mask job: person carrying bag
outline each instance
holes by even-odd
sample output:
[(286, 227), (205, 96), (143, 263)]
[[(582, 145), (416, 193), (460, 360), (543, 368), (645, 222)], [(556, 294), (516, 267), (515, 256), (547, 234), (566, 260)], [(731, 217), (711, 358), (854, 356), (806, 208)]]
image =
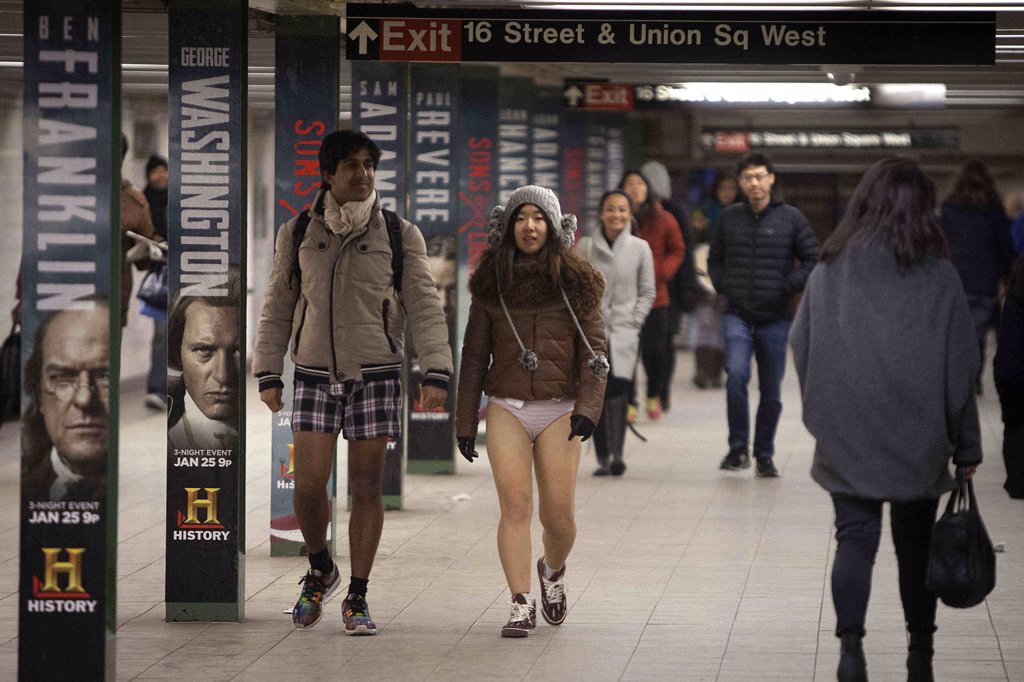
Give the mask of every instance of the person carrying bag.
[(933, 530), (941, 496), (958, 487), (948, 464), (955, 464), (963, 480), (971, 476), (983, 459), (979, 416), (973, 389), (980, 360), (969, 306), (935, 215), (935, 185), (912, 158), (896, 157), (877, 161), (862, 178), (839, 225), (822, 248), (820, 261), (809, 277), (790, 335), (803, 401), (803, 420), (816, 441), (810, 476), (831, 495), (835, 511), (836, 547), (831, 574), (832, 599), (836, 613), (836, 634), (841, 642), (837, 678), (842, 682), (868, 682), (868, 669), (864, 646), (873, 569), (881, 538), (883, 506), (887, 504), (898, 571), (899, 594), (907, 630), (907, 681), (931, 682), (935, 640), (937, 597), (926, 585)]

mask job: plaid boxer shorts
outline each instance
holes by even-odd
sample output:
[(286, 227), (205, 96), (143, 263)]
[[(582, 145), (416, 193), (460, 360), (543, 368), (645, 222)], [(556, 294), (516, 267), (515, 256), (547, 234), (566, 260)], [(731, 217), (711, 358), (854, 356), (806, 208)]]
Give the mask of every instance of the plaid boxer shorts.
[(316, 384), (299, 380), (295, 381), (291, 427), (293, 432), (303, 431), (342, 434), (345, 440), (369, 440), (383, 436), (398, 437), (400, 433), (401, 403), (401, 383), (399, 378), (364, 381), (347, 381), (337, 384)]

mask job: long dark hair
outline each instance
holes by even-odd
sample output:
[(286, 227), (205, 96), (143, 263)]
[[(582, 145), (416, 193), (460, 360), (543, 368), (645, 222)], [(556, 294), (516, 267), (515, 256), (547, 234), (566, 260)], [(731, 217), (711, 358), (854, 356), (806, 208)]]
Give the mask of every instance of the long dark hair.
[(935, 209), (936, 195), (934, 184), (913, 159), (905, 157), (892, 157), (876, 162), (862, 177), (837, 228), (822, 248), (820, 260), (826, 263), (834, 261), (847, 246), (862, 246), (879, 238), (888, 243), (899, 265), (905, 268), (928, 259), (948, 257), (948, 245), (937, 218)]
[(968, 206), (991, 208), (1002, 211), (1001, 199), (995, 188), (994, 181), (984, 163), (975, 159), (967, 162), (956, 179), (954, 187), (947, 200), (951, 203)]
[(647, 197), (645, 201), (638, 206), (633, 206), (632, 199), (630, 198), (631, 209), (637, 222), (642, 225), (654, 212), (655, 205), (659, 204), (660, 200), (657, 194), (652, 187), (650, 182), (647, 178), (640, 170), (634, 169), (627, 169), (623, 175), (617, 189), (624, 190), (626, 179), (631, 175), (636, 175), (641, 178), (647, 187)]
[[(501, 243), (496, 248), (486, 250), (484, 257), (489, 253), (493, 257), (498, 284), (503, 290), (512, 287), (515, 263), (523, 255), (515, 244), (514, 229), (515, 222), (522, 205), (510, 215)], [(565, 254), (558, 226), (553, 226), (545, 213), (544, 218), (547, 228), (547, 240), (536, 256), (541, 268), (556, 286), (560, 283)]]

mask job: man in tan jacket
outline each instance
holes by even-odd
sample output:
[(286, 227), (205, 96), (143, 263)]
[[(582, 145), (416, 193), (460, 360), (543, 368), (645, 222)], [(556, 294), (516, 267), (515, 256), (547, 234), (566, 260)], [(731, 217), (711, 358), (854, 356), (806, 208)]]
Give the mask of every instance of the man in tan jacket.
[(401, 408), (400, 370), (404, 357), (404, 331), (407, 321), (424, 371), (420, 401), (426, 410), (444, 405), (453, 364), (442, 304), (432, 277), (422, 234), (410, 223), (401, 219), (402, 271), (400, 290), (395, 285), (389, 231), (373, 182), (381, 154), (379, 147), (364, 134), (342, 129), (325, 137), (319, 153), (322, 187), (308, 213), (309, 223), (297, 248), (292, 239), (298, 216), (279, 228), (276, 253), (255, 342), (253, 372), (259, 381), (261, 399), (275, 412), (282, 409), (283, 363), (290, 342), (295, 368), (295, 387), (291, 425), (294, 436), (295, 474), (294, 507), (311, 563), (293, 613), (293, 624), (300, 629), (319, 623), (323, 605), (340, 584), (340, 574), (325, 545), (329, 512), (326, 491), (338, 433), (348, 441), (349, 481), (353, 501), (349, 524), (351, 579), (342, 611), (346, 634), (376, 634), (366, 603), (366, 587), (383, 526), (382, 481), (387, 441), (399, 435)]

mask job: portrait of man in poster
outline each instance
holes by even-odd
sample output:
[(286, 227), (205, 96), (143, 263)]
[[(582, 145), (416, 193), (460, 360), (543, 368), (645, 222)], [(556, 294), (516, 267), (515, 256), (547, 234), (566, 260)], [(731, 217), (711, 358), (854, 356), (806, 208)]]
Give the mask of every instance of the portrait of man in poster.
[(171, 447), (182, 449), (236, 449), (238, 437), (240, 339), (239, 308), (240, 278), (237, 269), (231, 269), (224, 296), (177, 296), (171, 306), (168, 322), (168, 366), (180, 373), (180, 380), (170, 391), (168, 437)]
[(59, 311), (46, 318), (38, 328), (25, 372), (25, 386), (29, 400), (22, 419), (22, 484), (24, 498), (36, 501), (94, 500), (103, 499), (106, 487), (109, 428), (109, 305), (106, 299), (96, 298), (84, 302), (92, 309)]

